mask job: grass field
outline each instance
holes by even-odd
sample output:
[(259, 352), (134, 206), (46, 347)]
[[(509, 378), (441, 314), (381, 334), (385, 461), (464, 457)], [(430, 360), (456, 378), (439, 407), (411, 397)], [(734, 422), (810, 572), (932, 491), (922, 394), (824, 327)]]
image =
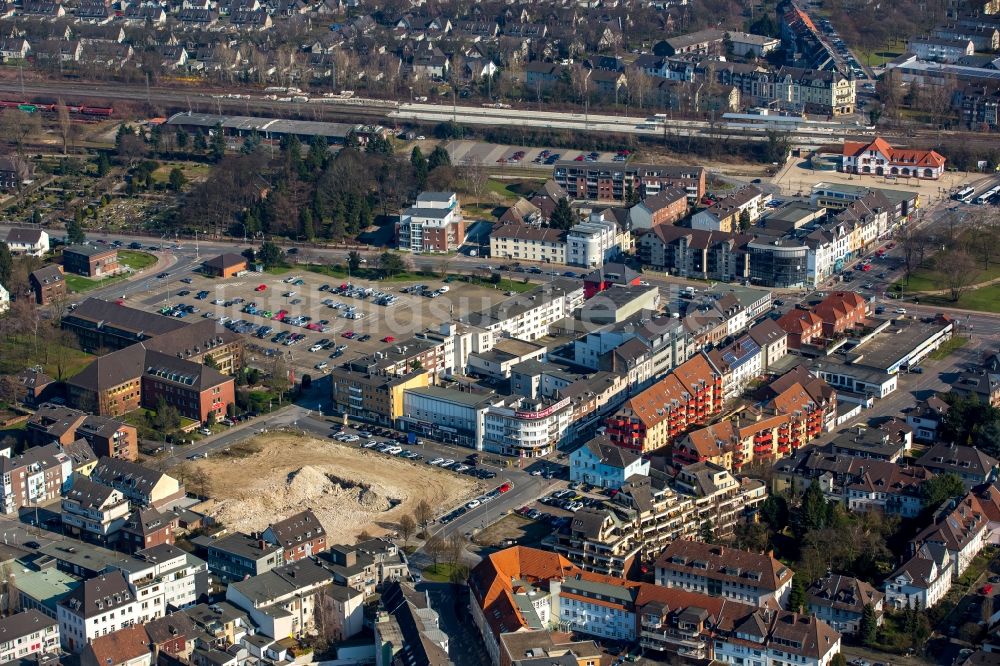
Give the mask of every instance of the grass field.
[(44, 335), (35, 336), (26, 334), (0, 339), (0, 374), (13, 375), (27, 367), (42, 366), (46, 374), (56, 379), (62, 379), (73, 376), (96, 358), (80, 350), (69, 347), (58, 342), (46, 340)]
[(938, 305), (963, 309), (986, 312), (1000, 313), (1000, 285), (989, 286), (969, 291), (962, 295), (957, 302), (951, 301), (948, 296), (922, 296), (920, 300), (921, 304), (932, 305)]
[(963, 337), (955, 336), (944, 343), (940, 348), (929, 355), (929, 358), (936, 360), (943, 360), (952, 353), (966, 345), (969, 341), (969, 339)]
[(65, 274), (65, 281), (70, 291), (78, 293), (85, 292), (100, 287), (106, 286), (126, 279), (127, 275), (118, 275), (106, 278), (102, 280), (98, 279), (92, 279), (73, 274)]
[(447, 563), (439, 563), (423, 569), (422, 574), (423, 579), (430, 582), (454, 582), (463, 579), (467, 572), (463, 566), (459, 565), (454, 566)]
[(487, 192), (498, 195), (505, 200), (511, 201), (523, 196), (526, 197), (534, 192), (546, 180), (538, 179), (498, 180), (492, 178), (487, 181), (486, 188)]
[(135, 271), (139, 271), (149, 267), (155, 264), (158, 259), (153, 255), (148, 253), (131, 250), (119, 250), (118, 254), (119, 262), (131, 268)]
[(274, 275), (282, 275), (292, 270), (292, 267), (288, 266), (273, 266), (264, 270), (266, 273)]
[(516, 281), (510, 279), (504, 278), (495, 284), (488, 279), (464, 276), (455, 276), (455, 277), (476, 285), (487, 287), (494, 287), (501, 291), (512, 291), (518, 293), (527, 292), (538, 285), (529, 282)]
[(400, 282), (416, 281), (428, 278), (438, 278), (438, 274), (420, 271), (412, 272), (401, 272), (387, 278), (383, 277), (380, 269), (362, 267), (348, 275), (348, 271), (344, 269), (337, 269), (331, 266), (316, 264), (310, 264), (302, 267), (307, 271), (339, 279), (348, 279), (353, 278), (377, 281)]
[[(924, 268), (919, 268), (911, 274), (909, 280), (903, 279), (893, 285), (894, 291), (897, 285), (902, 285), (904, 294), (908, 293), (938, 290), (947, 288), (947, 281), (943, 275), (936, 270)], [(1000, 264), (992, 265), (987, 269), (977, 269), (977, 273), (974, 279), (974, 283), (980, 283), (1000, 278)]]

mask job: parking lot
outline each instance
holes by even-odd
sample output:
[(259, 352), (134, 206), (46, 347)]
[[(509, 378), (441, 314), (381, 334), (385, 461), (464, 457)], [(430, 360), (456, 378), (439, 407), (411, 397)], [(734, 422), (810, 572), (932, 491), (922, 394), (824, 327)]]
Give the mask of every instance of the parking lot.
[[(481, 286), (426, 278), (411, 282), (378, 281), (334, 278), (305, 270), (293, 270), (281, 275), (250, 273), (224, 280), (205, 276), (197, 272), (185, 270), (164, 273), (145, 279), (144, 290), (123, 302), (130, 306), (190, 321), (200, 318), (213, 319), (247, 337), (249, 363), (265, 368), (269, 357), (283, 355), (294, 368), (315, 372), (373, 352), (453, 318), (453, 313), (479, 311), (507, 297), (503, 292)], [(427, 288), (415, 292), (414, 285)]]
[(624, 162), (628, 157), (628, 153), (585, 151), (570, 149), (501, 145), (462, 140), (449, 142), (446, 147), (453, 163), (465, 165), (480, 164), (488, 166), (506, 166), (549, 169), (558, 161), (596, 161), (603, 162), (620, 161)]

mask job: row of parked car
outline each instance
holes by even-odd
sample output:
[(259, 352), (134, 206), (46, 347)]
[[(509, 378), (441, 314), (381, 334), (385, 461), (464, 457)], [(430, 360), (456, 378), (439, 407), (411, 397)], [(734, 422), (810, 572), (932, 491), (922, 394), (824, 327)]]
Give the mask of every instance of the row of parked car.
[(455, 509), (439, 519), (440, 524), (447, 524), (451, 522), (469, 511), (492, 502), (511, 489), (511, 483), (505, 482), (496, 488), (467, 502), (466, 504)]

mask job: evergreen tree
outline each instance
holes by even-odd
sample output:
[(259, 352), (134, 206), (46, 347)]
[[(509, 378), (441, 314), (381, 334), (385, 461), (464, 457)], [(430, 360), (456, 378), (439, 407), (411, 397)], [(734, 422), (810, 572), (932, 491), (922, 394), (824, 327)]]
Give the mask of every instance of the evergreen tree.
[(316, 136), (312, 141), (306, 158), (309, 172), (314, 176), (318, 176), (326, 164), (326, 160), (329, 153), (329, 147), (325, 138)]
[(788, 610), (794, 612), (801, 612), (806, 607), (807, 601), (804, 585), (799, 577), (795, 577), (792, 582), (792, 586), (788, 598)]
[(170, 172), (169, 177), (169, 185), (170, 189), (178, 193), (186, 182), (186, 179), (182, 170), (178, 167), (174, 167)]
[(110, 161), (106, 151), (100, 151), (98, 155), (96, 167), (96, 172), (98, 177), (103, 177), (107, 175), (110, 170)]
[(706, 520), (699, 526), (699, 541), (710, 544), (715, 542), (714, 528), (711, 520)]
[(312, 211), (307, 207), (303, 207), (300, 213), (300, 220), (302, 235), (307, 239), (311, 241), (315, 238), (315, 234)]
[(37, 208), (33, 210), (31, 222), (36, 225), (40, 225), (42, 221), (42, 216), (39, 210)]
[(361, 260), (362, 258), (359, 252), (355, 251), (350, 251), (347, 258), (349, 270), (350, 272), (355, 273), (357, 272), (361, 265)]
[(175, 136), (176, 143), (179, 149), (183, 149), (187, 148), (189, 135), (182, 128), (178, 127)]
[(427, 159), (423, 154), (419, 146), (415, 146), (411, 152), (410, 163), (414, 170), (415, 181), (418, 190), (422, 190), (426, 187), (426, 182), (429, 169)]
[(225, 154), (226, 142), (222, 125), (220, 121), (213, 129), (211, 147), (211, 156), (214, 162), (221, 161)]
[(751, 218), (749, 210), (744, 209), (740, 214), (738, 223), (739, 231), (744, 232), (750, 228), (751, 224)]
[(440, 166), (450, 166), (451, 164), (450, 156), (445, 148), (439, 144), (434, 149), (428, 159), (428, 165), (430, 172)]
[(265, 268), (281, 265), (284, 260), (284, 252), (275, 243), (266, 240), (261, 246), (258, 256), (259, 261), (264, 264)]
[(559, 199), (549, 221), (549, 227), (553, 228), (566, 230), (572, 227), (578, 222), (578, 218), (575, 212), (570, 206), (568, 199), (564, 197)]
[(830, 666), (848, 666), (848, 663), (843, 653), (839, 652), (831, 659)]
[(82, 209), (77, 209), (73, 220), (67, 223), (66, 230), (67, 244), (79, 244), (84, 242), (86, 237), (82, 227), (82, 217), (83, 219)]
[(801, 503), (796, 513), (794, 524), (796, 535), (800, 540), (809, 532), (825, 528), (830, 524), (832, 516), (831, 508), (824, 495), (822, 490), (817, 482), (813, 481), (803, 495)]
[(0, 242), (0, 285), (10, 285), (10, 279), (13, 272), (13, 256), (8, 245), (4, 242)]
[(866, 603), (864, 607), (859, 629), (860, 636), (864, 644), (868, 646), (872, 646), (876, 643), (878, 626), (877, 618), (874, 609), (870, 603)]

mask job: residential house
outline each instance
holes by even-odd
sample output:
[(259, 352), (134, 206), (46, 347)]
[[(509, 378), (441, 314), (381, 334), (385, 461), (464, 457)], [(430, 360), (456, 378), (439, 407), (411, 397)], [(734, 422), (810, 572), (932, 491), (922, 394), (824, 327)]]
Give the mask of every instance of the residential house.
[(175, 538), (174, 533), (178, 526), (179, 521), (175, 514), (169, 513), (162, 513), (154, 508), (135, 509), (126, 519), (119, 532), (118, 546), (130, 553), (160, 545), (173, 545)]
[(30, 609), (11, 614), (0, 620), (0, 662), (9, 663), (38, 658), (40, 663), (45, 663), (47, 659), (59, 653), (60, 647), (59, 625), (57, 621), (37, 610)]
[(228, 581), (237, 581), (257, 576), (284, 564), (284, 550), (282, 546), (270, 543), (258, 537), (236, 532), (215, 538), (196, 538), (195, 544), (207, 550), (208, 569), (213, 573)]
[(139, 603), (121, 571), (116, 570), (85, 580), (58, 603), (58, 618), (63, 648), (73, 653), (81, 652), (86, 646), (97, 638), (134, 625), (140, 614)]
[[(32, 228), (15, 228), (10, 229), (4, 242), (6, 243), (11, 253), (15, 255), (24, 254), (37, 257), (41, 257), (49, 252), (49, 234), (44, 230)], [(8, 180), (1, 176), (0, 180)]]
[(998, 461), (975, 447), (938, 443), (925, 451), (915, 464), (929, 470), (937, 475), (953, 473), (961, 478), (966, 488), (970, 490), (977, 486), (994, 481), (997, 477)]
[(952, 583), (954, 566), (953, 560), (944, 546), (936, 543), (926, 543), (917, 547), (916, 553), (904, 562), (887, 577), (883, 585), (885, 596), (884, 604), (893, 610), (912, 609), (927, 609), (936, 605), (949, 591)]
[(952, 561), (952, 576), (957, 581), (986, 544), (988, 520), (976, 496), (972, 492), (960, 500), (952, 500), (937, 510), (932, 523), (919, 533), (912, 541), (916, 544), (931, 544), (943, 546), (947, 551)]
[(325, 530), (311, 509), (307, 509), (270, 525), (262, 534), (262, 539), (270, 543), (284, 548), (283, 562), (289, 563), (313, 556), (325, 550), (327, 546)]
[(914, 431), (913, 436), (915, 440), (923, 442), (934, 442), (937, 437), (937, 431), (950, 407), (944, 400), (935, 395), (919, 401), (907, 412), (906, 422)]
[(762, 554), (736, 549), (729, 546), (707, 544), (699, 541), (679, 540), (668, 545), (656, 561), (655, 578), (658, 585), (679, 588), (760, 606), (772, 602), (784, 605), (791, 588), (793, 572), (769, 554)]
[(646, 197), (629, 209), (629, 220), (630, 230), (637, 235), (643, 230), (647, 230), (662, 224), (672, 225), (687, 215), (688, 207), (688, 201), (687, 192), (682, 189), (674, 187), (668, 187), (654, 195)]
[(842, 634), (858, 634), (861, 627), (862, 618), (868, 606), (874, 615), (876, 624), (881, 627), (883, 620), (885, 595), (865, 581), (851, 577), (829, 572), (823, 577), (813, 582), (806, 590), (807, 606), (808, 611)]
[(161, 508), (185, 496), (184, 486), (176, 479), (164, 472), (132, 462), (117, 458), (102, 457), (89, 476), (91, 480), (119, 490), (135, 506)]
[(614, 445), (607, 438), (598, 436), (590, 440), (570, 454), (570, 481), (590, 484), (601, 488), (618, 489), (633, 475), (649, 475), (649, 462), (636, 453)]
[(46, 504), (58, 498), (63, 488), (73, 473), (73, 461), (56, 442), (45, 445), (30, 447), (18, 456), (0, 455), (0, 496), (3, 502), (2, 511), (7, 514), (15, 513), (22, 507)]
[(961, 373), (958, 378), (954, 380), (951, 386), (951, 392), (958, 396), (967, 398), (974, 397), (981, 402), (996, 407), (1000, 407), (1000, 374), (979, 370), (975, 371), (966, 371)]
[(61, 519), (65, 531), (77, 538), (106, 545), (117, 539), (117, 533), (123, 526), (129, 513), (129, 502), (121, 492), (113, 488), (94, 482), (83, 476), (77, 476), (63, 498), (61, 507), (62, 513)]
[(333, 640), (345, 640), (362, 631), (362, 610), (363, 594), (350, 588), (334, 584), (330, 572), (310, 559), (305, 559), (264, 572), (242, 581), (231, 582), (227, 589), (226, 600), (244, 610), (262, 633), (273, 638), (304, 635), (315, 629), (317, 612), (324, 615), (323, 622), (332, 625), (323, 627)]
[(29, 283), (34, 293), (36, 302), (40, 305), (47, 305), (58, 302), (66, 296), (66, 285), (62, 265), (50, 264), (34, 271), (29, 276)]
[(708, 208), (692, 215), (691, 228), (700, 230), (729, 232), (744, 231), (744, 226), (754, 225), (765, 210), (771, 197), (752, 185), (748, 185), (734, 193), (718, 200)]

